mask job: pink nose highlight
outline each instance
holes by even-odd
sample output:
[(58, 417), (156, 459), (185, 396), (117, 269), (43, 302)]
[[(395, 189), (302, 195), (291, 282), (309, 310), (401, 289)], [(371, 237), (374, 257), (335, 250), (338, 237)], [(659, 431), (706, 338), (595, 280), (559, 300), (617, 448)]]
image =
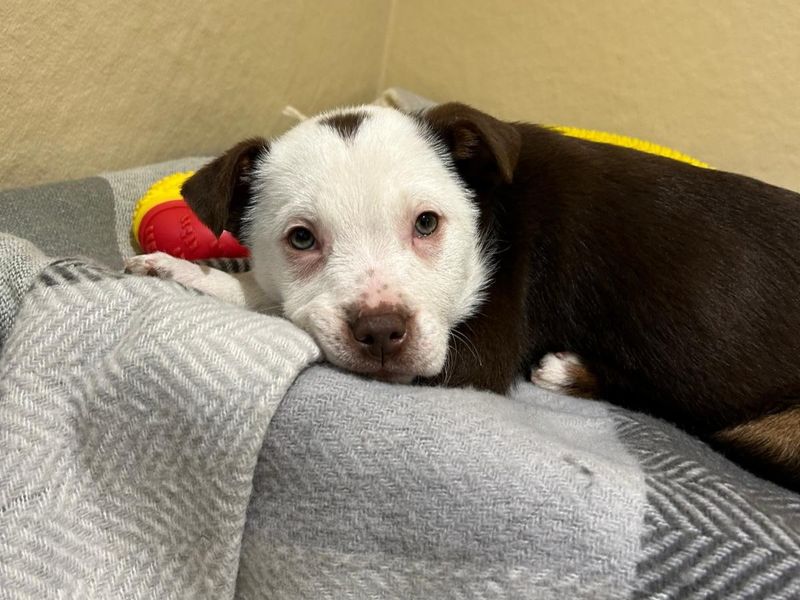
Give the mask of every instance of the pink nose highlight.
[[(363, 277), (360, 297), (358, 303), (362, 307), (374, 312), (378, 312), (376, 308), (382, 305), (399, 305), (402, 303), (400, 298), (392, 286), (390, 286), (376, 269), (370, 268)], [(390, 309), (384, 312), (392, 312)]]
[(375, 314), (362, 314), (349, 324), (353, 337), (369, 354), (383, 362), (387, 358), (397, 354), (401, 351), (407, 340), (407, 318), (397, 312), (383, 312)]

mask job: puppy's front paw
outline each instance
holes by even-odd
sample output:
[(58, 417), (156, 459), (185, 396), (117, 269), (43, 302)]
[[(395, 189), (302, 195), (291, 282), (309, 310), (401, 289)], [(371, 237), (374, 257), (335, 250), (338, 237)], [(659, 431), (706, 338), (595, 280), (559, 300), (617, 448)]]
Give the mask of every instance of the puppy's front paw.
[(540, 387), (555, 392), (584, 397), (594, 397), (596, 393), (597, 383), (595, 378), (582, 363), (580, 357), (570, 352), (547, 353), (541, 360), (538, 366), (531, 370), (531, 381)]
[(183, 269), (194, 266), (183, 259), (177, 258), (162, 252), (156, 252), (154, 253), (134, 256), (125, 260), (125, 273), (158, 277), (166, 279), (180, 278), (175, 276)]

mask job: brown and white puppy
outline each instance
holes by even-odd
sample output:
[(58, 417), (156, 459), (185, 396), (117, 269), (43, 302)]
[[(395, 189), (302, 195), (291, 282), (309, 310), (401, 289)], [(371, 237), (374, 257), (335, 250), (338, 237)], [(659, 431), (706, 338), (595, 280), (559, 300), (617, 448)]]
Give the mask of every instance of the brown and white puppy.
[(328, 360), (347, 369), (392, 381), (420, 381), (506, 392), (517, 376), (534, 366), (532, 380), (549, 389), (600, 398), (665, 418), (709, 441), (749, 468), (791, 487), (800, 488), (800, 195), (740, 175), (705, 169), (629, 149), (571, 138), (535, 125), (502, 122), (472, 108), (454, 102), (411, 116), (386, 108), (361, 107), (329, 113), (303, 123), (275, 141), (247, 140), (199, 171), (184, 185), (184, 195), (197, 214), (218, 234), (224, 227), (240, 235), (252, 251), (253, 273), (230, 276), (162, 255), (137, 256), (128, 267), (137, 272), (155, 271), (237, 303), (282, 314), (314, 335)]

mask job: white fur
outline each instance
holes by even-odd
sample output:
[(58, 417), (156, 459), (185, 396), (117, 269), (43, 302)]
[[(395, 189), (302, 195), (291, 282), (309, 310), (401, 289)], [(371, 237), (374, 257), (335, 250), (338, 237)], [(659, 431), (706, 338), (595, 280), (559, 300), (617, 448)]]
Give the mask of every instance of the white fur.
[(229, 303), (256, 309), (262, 312), (273, 312), (279, 307), (270, 307), (263, 292), (250, 272), (233, 274), (174, 257), (162, 252), (157, 252), (151, 254), (135, 256), (125, 261), (126, 271), (133, 274), (148, 275), (154, 272), (160, 277), (166, 279), (173, 279), (184, 285), (191, 287)]
[[(489, 269), (478, 231), (478, 212), (468, 191), (453, 170), (448, 157), (416, 119), (390, 108), (364, 106), (335, 112), (368, 112), (352, 139), (345, 139), (332, 127), (319, 123), (334, 112), (304, 121), (272, 143), (269, 151), (253, 170), (254, 205), (243, 225), (244, 236), (251, 248), (253, 275), (264, 296), (259, 303), (281, 307), (283, 315), (315, 337), (328, 361), (348, 369), (399, 381), (438, 374), (445, 362), (451, 329), (479, 307)], [(359, 352), (347, 327), (347, 315), (383, 303), (398, 306), (412, 316), (414, 334), (399, 357), (381, 366)], [(322, 258), (311, 274), (300, 276), (293, 270), (286, 242), (287, 229), (296, 223), (310, 223), (323, 244)], [(429, 210), (441, 215), (437, 253), (426, 258), (416, 251), (421, 243), (413, 241), (414, 222), (420, 213)], [(210, 289), (235, 283), (195, 277), (186, 284)], [(240, 291), (223, 292), (218, 295), (246, 301), (247, 294)]]
[[(414, 317), (418, 331), (396, 371), (397, 379), (409, 379), (416, 375), (434, 376), (441, 370), (446, 357), (450, 329), (475, 311), (487, 274), (477, 228), (478, 213), (468, 192), (416, 120), (391, 108), (357, 107), (368, 114), (352, 138), (346, 140), (334, 129), (319, 123), (333, 112), (305, 121), (274, 142), (253, 176), (257, 183), (256, 202), (244, 229), (253, 254), (253, 270), (257, 281), (283, 308), (284, 315), (314, 336), (329, 361), (352, 370), (370, 372), (377, 367), (353, 352), (345, 324), (347, 310), (360, 304), (364, 292), (372, 302), (400, 302)], [(284, 235), (286, 227), (297, 217), (315, 223), (315, 231), (325, 238), (327, 249), (323, 267), (310, 278), (293, 277), (286, 261)], [(424, 261), (409, 247), (417, 214), (431, 209), (444, 217), (441, 254), (434, 261)]]
[(532, 371), (531, 378), (532, 382), (545, 389), (557, 392), (562, 392), (567, 390), (576, 383), (569, 367), (582, 365), (580, 358), (576, 354), (565, 352), (559, 352), (557, 353), (548, 353), (540, 361), (539, 366)]

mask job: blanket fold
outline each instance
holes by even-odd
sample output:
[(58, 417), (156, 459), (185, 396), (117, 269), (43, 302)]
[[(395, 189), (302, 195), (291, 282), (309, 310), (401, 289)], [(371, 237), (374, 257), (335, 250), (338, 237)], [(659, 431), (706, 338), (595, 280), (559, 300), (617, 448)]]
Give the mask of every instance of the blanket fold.
[[(0, 361), (0, 476), (0, 596), (14, 598), (185, 598), (232, 598), (239, 562), (239, 547), (258, 453), (271, 417), (284, 392), (302, 368), (318, 357), (318, 348), (308, 336), (285, 321), (236, 309), (165, 280), (127, 276), (76, 259), (53, 261), (40, 271), (20, 303)], [(44, 260), (30, 252), (29, 261), (15, 272), (32, 275)], [(27, 246), (4, 236), (1, 247), (10, 253)]]

